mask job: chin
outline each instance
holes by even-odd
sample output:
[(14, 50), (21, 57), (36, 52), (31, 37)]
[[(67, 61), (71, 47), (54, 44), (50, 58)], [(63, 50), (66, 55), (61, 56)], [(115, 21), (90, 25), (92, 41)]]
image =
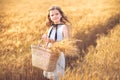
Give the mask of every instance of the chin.
[(54, 23), (59, 23), (59, 21), (54, 21)]
[(60, 21), (58, 20), (53, 20), (54, 23), (58, 23)]

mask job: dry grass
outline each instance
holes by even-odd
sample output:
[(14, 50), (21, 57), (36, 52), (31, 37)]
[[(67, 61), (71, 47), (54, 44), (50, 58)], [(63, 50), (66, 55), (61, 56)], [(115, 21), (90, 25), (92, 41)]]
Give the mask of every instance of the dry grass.
[[(65, 52), (68, 59), (66, 59), (67, 64), (66, 62), (67, 67), (66, 70), (66, 74), (63, 80), (120, 80), (120, 62), (120, 54), (119, 56), (120, 50), (120, 45), (119, 47), (120, 41), (120, 34), (119, 30), (120, 24), (120, 4), (119, 6), (120, 1), (118, 0), (98, 0), (100, 1), (92, 0), (93, 1), (85, 0), (74, 0), (76, 1), (62, 0), (57, 1), (55, 0), (40, 0), (42, 1), (36, 0), (32, 1), (28, 0), (19, 0), (21, 1), (13, 0), (0, 0), (0, 80), (45, 80), (42, 74), (42, 70), (33, 67), (31, 62), (31, 58), (30, 45), (36, 43), (40, 40), (41, 36), (45, 31), (47, 28), (44, 24), (46, 19), (47, 13), (48, 8), (52, 5), (59, 5), (67, 15), (72, 24), (71, 26), (72, 28), (72, 36), (73, 40), (68, 41), (64, 41), (58, 44), (57, 42), (54, 46)], [(79, 54), (78, 56), (74, 58), (75, 54)], [(72, 41), (77, 39), (77, 42)], [(69, 68), (71, 67), (75, 69), (73, 69)], [(55, 52), (55, 49), (52, 50)]]
[(55, 53), (59, 55), (59, 54), (61, 51), (64, 52), (65, 56), (74, 57), (79, 55), (78, 52), (79, 54), (79, 50), (76, 45), (77, 42), (81, 40), (62, 40), (64, 41), (54, 43), (52, 47), (49, 49), (51, 49), (53, 53)]
[(114, 29), (110, 31), (110, 34), (108, 36), (102, 35), (101, 36), (97, 41), (97, 46), (95, 47), (91, 46), (89, 47), (89, 51), (87, 55), (85, 56), (84, 61), (82, 65), (78, 66), (78, 68), (72, 70), (72, 71), (68, 68), (66, 71), (66, 76), (62, 79), (65, 80), (69, 78), (69, 76), (71, 76), (70, 80), (74, 80), (72, 79), (78, 80), (76, 79), (85, 80), (119, 80), (120, 78), (119, 73), (120, 75), (120, 53), (119, 55), (120, 49), (119, 51), (120, 45), (117, 44), (120, 44), (120, 38), (118, 38), (120, 35), (119, 31), (120, 29), (120, 24), (119, 24), (117, 25), (116, 25)]

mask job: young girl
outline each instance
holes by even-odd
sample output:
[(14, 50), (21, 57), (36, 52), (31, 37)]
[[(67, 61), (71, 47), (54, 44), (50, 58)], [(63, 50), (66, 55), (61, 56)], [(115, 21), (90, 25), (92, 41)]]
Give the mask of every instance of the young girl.
[[(68, 39), (69, 37), (69, 33), (68, 26), (66, 24), (67, 21), (69, 24), (69, 21), (65, 15), (64, 14), (62, 10), (57, 6), (52, 6), (48, 11), (48, 21), (47, 25), (51, 26), (50, 27), (48, 31), (48, 34), (44, 34), (42, 37), (42, 39), (48, 43), (48, 47), (51, 47), (54, 42), (58, 41), (62, 41), (64, 39)], [(65, 57), (63, 52), (61, 52), (59, 57), (57, 61), (56, 68), (53, 72), (51, 72), (43, 71), (43, 74), (46, 78), (54, 80), (59, 80), (61, 76), (62, 77), (63, 77), (65, 70)]]

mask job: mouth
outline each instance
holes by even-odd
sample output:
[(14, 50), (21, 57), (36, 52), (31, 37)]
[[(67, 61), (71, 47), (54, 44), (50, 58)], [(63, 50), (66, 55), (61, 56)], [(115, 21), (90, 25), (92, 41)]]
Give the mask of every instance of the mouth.
[(54, 18), (53, 20), (58, 20), (58, 18)]

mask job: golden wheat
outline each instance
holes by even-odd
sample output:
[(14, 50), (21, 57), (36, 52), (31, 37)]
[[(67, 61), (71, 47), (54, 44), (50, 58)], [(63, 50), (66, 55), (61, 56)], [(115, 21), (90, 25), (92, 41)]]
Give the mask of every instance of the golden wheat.
[[(82, 57), (82, 60), (78, 57), (76, 61), (74, 59), (68, 60), (65, 61), (70, 63), (67, 64), (66, 72), (65, 77), (64, 75), (63, 80), (102, 80), (100, 79), (109, 80), (119, 80), (120, 78), (120, 62), (120, 57), (119, 53), (120, 45), (119, 47), (120, 41), (120, 34), (119, 30), (120, 24), (120, 4), (119, 6), (120, 1), (118, 0), (98, 0), (100, 1), (92, 0), (93, 1), (85, 0), (74, 0), (76, 1), (62, 0), (57, 1), (55, 0), (40, 0), (42, 1), (36, 0), (19, 0), (21, 1), (13, 0), (0, 0), (0, 55), (0, 80), (35, 80), (45, 80), (42, 74), (42, 70), (33, 67), (31, 62), (31, 58), (30, 45), (36, 43), (41, 39), (41, 35), (47, 31), (44, 30), (48, 29), (44, 26), (45, 21), (47, 17), (47, 11), (49, 7), (53, 5), (57, 5), (60, 6), (68, 17), (72, 24), (71, 26), (72, 28), (72, 36), (73, 40), (65, 40), (61, 42), (55, 43), (51, 49), (54, 53), (58, 53), (59, 54), (62, 50), (65, 54), (65, 55), (69, 57), (80, 56)], [(74, 69), (69, 68), (71, 65)], [(96, 46), (93, 46), (94, 43), (96, 43)], [(111, 31), (109, 30), (114, 29)], [(74, 62), (75, 66), (73, 64)]]

